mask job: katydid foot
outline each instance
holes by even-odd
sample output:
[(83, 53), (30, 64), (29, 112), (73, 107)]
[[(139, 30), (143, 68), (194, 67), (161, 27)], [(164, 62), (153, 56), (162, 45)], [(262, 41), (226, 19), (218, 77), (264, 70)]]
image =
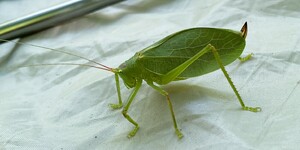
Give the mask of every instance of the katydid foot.
[(177, 130), (175, 131), (177, 136), (178, 136), (179, 140), (180, 139), (184, 136), (183, 135), (180, 131), (179, 129), (175, 129)]
[(113, 109), (119, 109), (123, 107), (123, 104), (109, 104), (109, 106)]
[(254, 53), (251, 53), (246, 56), (244, 57), (238, 57), (238, 59), (242, 62), (248, 61), (248, 60), (252, 58), (253, 54)]
[(244, 110), (245, 110), (253, 112), (261, 112), (262, 111), (261, 107), (251, 107), (245, 106), (241, 108)]
[(129, 138), (134, 137), (138, 130), (139, 130), (139, 126), (135, 126), (135, 128), (126, 136)]

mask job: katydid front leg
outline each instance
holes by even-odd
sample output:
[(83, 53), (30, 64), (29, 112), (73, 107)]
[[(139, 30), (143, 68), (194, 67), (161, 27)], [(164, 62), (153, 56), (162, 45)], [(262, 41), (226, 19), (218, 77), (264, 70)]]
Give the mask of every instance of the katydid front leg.
[(118, 73), (115, 73), (115, 78), (116, 86), (118, 97), (119, 103), (117, 104), (110, 104), (110, 107), (114, 109), (118, 109), (122, 108), (123, 105), (121, 97), (120, 86)]

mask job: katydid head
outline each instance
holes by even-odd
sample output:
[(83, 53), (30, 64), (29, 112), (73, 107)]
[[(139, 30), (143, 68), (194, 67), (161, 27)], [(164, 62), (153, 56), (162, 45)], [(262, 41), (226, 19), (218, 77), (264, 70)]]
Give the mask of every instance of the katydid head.
[(132, 69), (134, 69), (130, 63), (128, 65), (128, 61), (127, 61), (123, 63), (119, 66), (119, 67), (115, 73), (117, 73), (122, 79), (124, 83), (127, 88), (131, 88), (135, 87), (136, 83), (136, 77), (132, 74), (134, 74), (134, 70)]
[(123, 80), (124, 83), (127, 88), (131, 88), (135, 87), (136, 83), (136, 79), (130, 76), (129, 76), (123, 72), (121, 71), (118, 73)]

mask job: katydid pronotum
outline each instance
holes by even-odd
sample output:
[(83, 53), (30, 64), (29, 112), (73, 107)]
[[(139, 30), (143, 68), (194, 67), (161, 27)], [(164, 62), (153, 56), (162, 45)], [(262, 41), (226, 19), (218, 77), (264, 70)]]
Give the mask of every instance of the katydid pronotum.
[(238, 99), (243, 110), (255, 112), (261, 111), (261, 107), (249, 107), (245, 105), (242, 99), (225, 69), (224, 66), (229, 64), (237, 59), (244, 61), (248, 60), (251, 56), (251, 54), (242, 59), (240, 56), (245, 46), (245, 39), (247, 35), (247, 21), (239, 32), (227, 29), (213, 28), (191, 28), (174, 33), (168, 36), (139, 52), (116, 68), (111, 68), (109, 67), (94, 61), (68, 52), (35, 45), (17, 42), (18, 44), (34, 46), (70, 55), (84, 59), (95, 64), (95, 65), (58, 63), (56, 64), (41, 64), (31, 65), (29, 66), (50, 65), (78, 65), (92, 67), (111, 72), (115, 74), (115, 79), (118, 98), (118, 103), (109, 105), (114, 109), (118, 109), (123, 107), (120, 89), (119, 76), (122, 78), (124, 83), (127, 88), (134, 88), (128, 99), (124, 107), (122, 113), (127, 120), (135, 126), (133, 130), (129, 132), (128, 137), (134, 137), (139, 128), (139, 124), (133, 119), (132, 119), (128, 113), (131, 104), (139, 90), (143, 81), (145, 81), (148, 85), (161, 94), (166, 97), (171, 114), (174, 128), (178, 138), (182, 138), (183, 136), (177, 125), (177, 123), (171, 101), (168, 93), (157, 85), (164, 85), (173, 81), (182, 80), (203, 75), (219, 69), (221, 69)]

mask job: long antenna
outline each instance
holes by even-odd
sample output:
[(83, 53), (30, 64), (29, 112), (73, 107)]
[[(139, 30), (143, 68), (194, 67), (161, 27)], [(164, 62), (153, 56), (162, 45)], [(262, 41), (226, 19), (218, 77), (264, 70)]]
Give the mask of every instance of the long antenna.
[(41, 48), (47, 49), (48, 50), (57, 52), (62, 53), (76, 57), (83, 59), (96, 64), (101, 66), (105, 68), (104, 70), (112, 71), (113, 69), (109, 67), (99, 63), (95, 61), (81, 56), (74, 54), (64, 51), (56, 49), (54, 49), (42, 46), (30, 44), (30, 43), (17, 42), (1, 39), (0, 40), (1, 41), (2, 41), (14, 43), (27, 46), (31, 46)]
[(63, 65), (67, 66), (68, 65), (73, 66), (77, 66), (90, 67), (103, 70), (109, 71), (111, 72), (111, 70), (108, 70), (110, 69), (95, 66), (86, 64), (82, 64), (70, 63), (52, 63), (50, 64), (38, 64), (28, 65), (22, 66), (19, 68), (28, 67), (33, 67), (46, 66), (50, 66)]

